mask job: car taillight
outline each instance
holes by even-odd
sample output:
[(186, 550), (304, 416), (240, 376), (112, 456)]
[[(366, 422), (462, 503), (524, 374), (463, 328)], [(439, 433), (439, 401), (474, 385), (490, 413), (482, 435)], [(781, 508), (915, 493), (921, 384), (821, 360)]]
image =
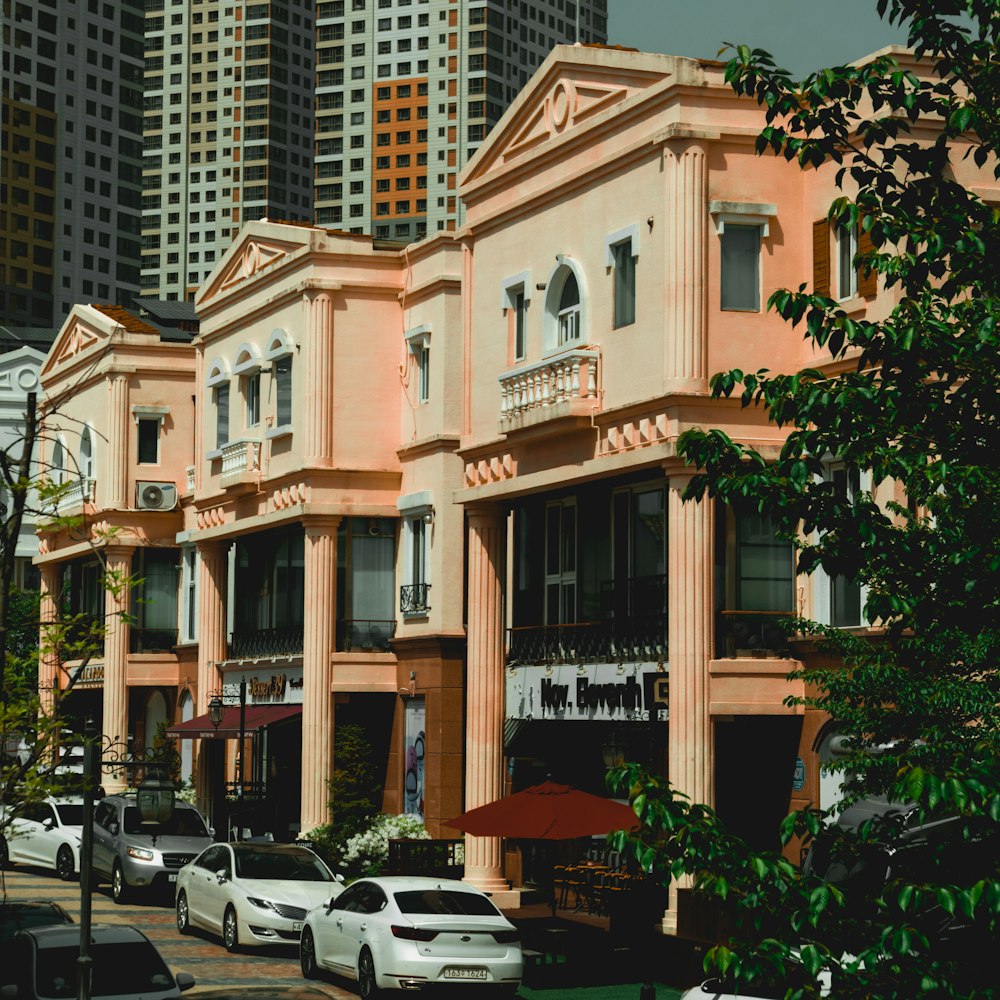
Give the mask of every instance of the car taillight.
[(514, 929), (506, 930), (492, 932), (495, 939), (498, 943), (516, 943), (519, 939), (519, 932)]
[(432, 941), (440, 932), (409, 926), (391, 925), (391, 931), (394, 937), (407, 940), (424, 941)]

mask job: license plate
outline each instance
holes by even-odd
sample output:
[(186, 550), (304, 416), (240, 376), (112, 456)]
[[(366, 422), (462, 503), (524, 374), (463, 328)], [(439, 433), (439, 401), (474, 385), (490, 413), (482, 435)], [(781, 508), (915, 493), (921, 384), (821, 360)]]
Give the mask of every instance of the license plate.
[(293, 932), (301, 932), (303, 926), (303, 922), (299, 921), (292, 922), (292, 928)]
[(178, 877), (177, 873), (173, 873), (168, 875), (168, 882), (174, 883), (177, 881)]
[(470, 980), (487, 980), (487, 970), (483, 968), (458, 968), (452, 967), (443, 969), (443, 978), (447, 979)]

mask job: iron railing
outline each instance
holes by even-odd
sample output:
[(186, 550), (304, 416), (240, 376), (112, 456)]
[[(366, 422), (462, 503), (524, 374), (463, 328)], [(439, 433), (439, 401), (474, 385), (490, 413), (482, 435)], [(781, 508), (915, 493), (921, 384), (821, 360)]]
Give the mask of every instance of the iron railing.
[(402, 585), (400, 589), (400, 613), (405, 614), (424, 612), (430, 610), (429, 599), (430, 584), (424, 583)]
[(130, 653), (149, 653), (172, 652), (177, 643), (178, 635), (178, 629), (163, 629), (143, 628), (131, 626), (129, 634)]
[(396, 875), (415, 875), (442, 878), (462, 878), (465, 870), (464, 857), (464, 839), (396, 839), (388, 840), (388, 858), (383, 874)]
[(303, 624), (299, 624), (277, 628), (234, 631), (230, 638), (228, 659), (244, 659), (268, 656), (301, 654), (303, 650)]
[(719, 613), (717, 648), (728, 658), (742, 657), (765, 658), (788, 658), (790, 654), (785, 623), (794, 617), (794, 611), (760, 611), (724, 610)]
[(509, 628), (507, 663), (512, 664), (620, 662), (625, 661), (656, 661), (665, 659), (667, 654), (667, 622), (665, 614), (629, 616), (620, 620)]
[(390, 652), (390, 641), (394, 638), (396, 624), (395, 620), (353, 620), (338, 620), (337, 625), (336, 647), (338, 652)]

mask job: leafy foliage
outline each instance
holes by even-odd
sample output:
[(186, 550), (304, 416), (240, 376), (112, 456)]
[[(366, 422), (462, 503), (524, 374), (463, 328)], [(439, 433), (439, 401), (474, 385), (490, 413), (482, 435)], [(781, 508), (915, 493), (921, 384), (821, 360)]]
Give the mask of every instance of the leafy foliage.
[[(775, 461), (715, 430), (687, 432), (678, 445), (685, 460), (699, 468), (686, 497), (749, 505), (767, 514), (797, 549), (797, 572), (847, 577), (866, 587), (866, 615), (879, 635), (850, 635), (807, 621), (795, 627), (841, 655), (842, 666), (803, 668), (807, 704), (836, 718), (851, 751), (835, 766), (848, 774), (850, 796), (886, 794), (900, 811), (852, 830), (828, 829), (825, 816), (812, 811), (790, 815), (781, 832), (783, 844), (801, 836), (825, 862), (804, 874), (779, 855), (756, 853), (730, 834), (711, 809), (685, 801), (660, 780), (630, 766), (612, 776), (630, 794), (644, 825), (630, 845), (648, 870), (691, 876), (697, 889), (728, 905), (739, 931), (709, 954), (710, 965), (747, 983), (774, 975), (795, 996), (814, 996), (825, 981), (836, 997), (993, 996), (992, 977), (982, 970), (1000, 930), (1000, 682), (1000, 338), (998, 334), (1000, 212), (976, 193), (1000, 175), (1000, 60), (996, 57), (1000, 20), (995, 2), (978, 0), (877, 0), (880, 14), (905, 26), (920, 65), (900, 65), (890, 54), (794, 80), (763, 51), (739, 46), (725, 73), (736, 92), (756, 98), (767, 114), (756, 149), (829, 176), (842, 192), (829, 209), (831, 225), (860, 225), (871, 241), (855, 260), (866, 271), (876, 271), (892, 310), (882, 319), (863, 318), (805, 286), (773, 293), (768, 307), (802, 332), (808, 351), (830, 360), (794, 373), (732, 370), (713, 377), (712, 393), (759, 407), (788, 435)], [(870, 472), (872, 489), (850, 496), (822, 477), (825, 460)]]

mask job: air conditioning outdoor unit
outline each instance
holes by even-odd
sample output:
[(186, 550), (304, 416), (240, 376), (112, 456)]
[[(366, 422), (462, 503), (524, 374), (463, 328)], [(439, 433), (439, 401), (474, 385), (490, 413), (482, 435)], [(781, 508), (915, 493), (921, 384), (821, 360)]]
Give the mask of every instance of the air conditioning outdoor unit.
[(138, 509), (157, 510), (171, 510), (177, 506), (177, 488), (174, 483), (162, 482), (137, 482), (137, 505)]

